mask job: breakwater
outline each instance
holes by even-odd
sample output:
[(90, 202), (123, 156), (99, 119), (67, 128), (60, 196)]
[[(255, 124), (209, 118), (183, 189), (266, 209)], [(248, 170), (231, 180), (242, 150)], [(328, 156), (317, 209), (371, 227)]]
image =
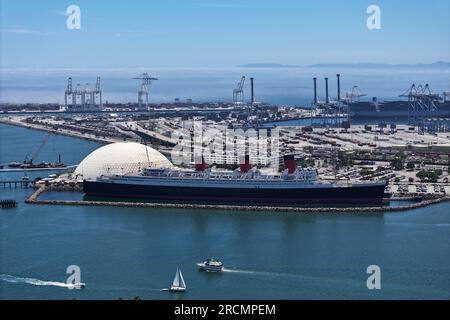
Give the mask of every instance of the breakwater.
[(41, 187), (34, 192), (25, 202), (30, 204), (51, 205), (86, 206), (101, 206), (124, 207), (147, 208), (156, 208), (160, 209), (164, 208), (173, 209), (189, 209), (212, 210), (245, 211), (263, 211), (280, 212), (303, 213), (373, 213), (396, 212), (404, 211), (419, 208), (446, 201), (450, 201), (450, 197), (442, 197), (432, 198), (403, 206), (393, 207), (385, 207), (381, 206), (371, 207), (289, 207), (263, 206), (226, 205), (199, 204), (159, 203), (137, 202), (113, 201), (95, 201), (73, 200), (39, 200), (38, 198), (43, 192), (47, 191), (45, 187)]
[(36, 190), (25, 202), (28, 203), (36, 203), (36, 200), (37, 202), (39, 196), (44, 192), (45, 192), (45, 187), (41, 187), (37, 189)]

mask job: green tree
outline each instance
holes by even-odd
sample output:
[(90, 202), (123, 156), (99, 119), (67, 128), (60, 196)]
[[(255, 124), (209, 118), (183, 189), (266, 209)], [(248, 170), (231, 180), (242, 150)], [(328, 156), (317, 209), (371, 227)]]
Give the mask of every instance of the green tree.
[(352, 164), (352, 160), (348, 154), (346, 152), (342, 151), (338, 151), (338, 160), (342, 166), (348, 166)]
[(415, 164), (412, 162), (408, 162), (406, 166), (407, 169), (412, 170), (415, 168)]
[(437, 181), (442, 174), (442, 170), (421, 170), (415, 175), (423, 182), (430, 182), (434, 183), (437, 182)]
[(391, 161), (390, 164), (391, 168), (395, 170), (400, 170), (404, 169), (404, 164), (402, 159), (397, 157)]

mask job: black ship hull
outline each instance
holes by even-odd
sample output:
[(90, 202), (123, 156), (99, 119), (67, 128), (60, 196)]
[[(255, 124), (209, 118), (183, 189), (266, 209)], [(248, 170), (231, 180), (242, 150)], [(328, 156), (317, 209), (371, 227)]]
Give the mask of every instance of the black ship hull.
[[(388, 119), (392, 121), (399, 120), (407, 120), (410, 116), (408, 101), (396, 101), (380, 102), (376, 104), (372, 102), (364, 101), (366, 102), (355, 102), (349, 106), (349, 113), (351, 118), (356, 120), (367, 119)], [(439, 103), (436, 104), (436, 111), (417, 110), (415, 113), (417, 117), (428, 118), (432, 117), (441, 118), (450, 118), (450, 101)]]
[(385, 188), (385, 184), (374, 184), (354, 185), (342, 187), (337, 187), (330, 184), (329, 186), (325, 185), (318, 187), (309, 187), (282, 189), (278, 188), (273, 189), (267, 188), (234, 188), (218, 187), (214, 188), (192, 187), (159, 186), (113, 183), (109, 183), (93, 181), (84, 181), (83, 187), (84, 193), (88, 196), (92, 196), (102, 198), (121, 198), (144, 199), (163, 201), (206, 203), (235, 204), (273, 205), (330, 204), (382, 204)]

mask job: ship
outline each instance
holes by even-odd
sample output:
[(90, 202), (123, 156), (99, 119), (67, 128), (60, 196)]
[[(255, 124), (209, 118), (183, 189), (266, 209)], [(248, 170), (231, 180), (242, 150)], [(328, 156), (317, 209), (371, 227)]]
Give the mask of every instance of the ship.
[(367, 95), (359, 91), (358, 86), (353, 86), (352, 90), (341, 96), (340, 85), (340, 74), (337, 74), (337, 100), (333, 100), (329, 98), (328, 85), (328, 78), (325, 78), (325, 89), (326, 98), (325, 102), (319, 102), (317, 92), (317, 78), (313, 78), (314, 84), (314, 97), (313, 106), (316, 107), (320, 114), (324, 116), (343, 116), (346, 112), (348, 118), (354, 120), (376, 120), (387, 121), (393, 123), (406, 121), (413, 122), (418, 119), (425, 120), (431, 118), (448, 120), (450, 117), (450, 91), (445, 91), (441, 94), (433, 93), (428, 84), (422, 85), (418, 85), (412, 84), (406, 91), (398, 96), (404, 99), (382, 100), (377, 97), (367, 100), (360, 100), (360, 98)]
[(196, 264), (199, 269), (199, 270), (203, 270), (209, 272), (219, 272), (223, 271), (224, 267), (223, 263), (212, 258), (209, 258), (205, 260), (206, 261), (196, 263)]
[(431, 118), (450, 118), (450, 100), (447, 98), (450, 97), (450, 91), (446, 91), (441, 94), (432, 93), (428, 84), (424, 85), (425, 86), (412, 84), (413, 85), (398, 97), (404, 97), (404, 100), (380, 100), (376, 97), (372, 97), (371, 101), (353, 101), (352, 97), (360, 97), (366, 95), (360, 93), (356, 86), (347, 95), (342, 101), (348, 106), (348, 112), (351, 119), (388, 119), (392, 122), (399, 120), (404, 120), (410, 118), (420, 118), (424, 119)]
[(234, 170), (214, 170), (214, 168), (206, 168), (204, 162), (195, 165), (195, 169), (153, 168), (145, 168), (141, 173), (101, 176), (95, 179), (83, 181), (83, 190), (86, 196), (101, 198), (128, 198), (175, 202), (192, 203), (263, 205), (274, 206), (316, 204), (382, 204), (386, 185), (385, 181), (356, 182), (340, 181), (323, 181), (318, 179), (316, 170), (312, 168), (297, 168), (295, 159), (293, 155), (285, 155), (284, 160), (285, 169), (280, 173), (264, 173), (255, 167), (251, 168), (247, 156), (244, 163)]
[[(349, 106), (349, 114), (350, 118), (355, 120), (376, 119), (389, 119), (389, 121), (406, 120), (410, 117), (410, 111), (409, 102), (405, 100), (396, 100), (386, 101), (378, 100), (378, 97), (373, 97), (371, 101), (354, 101), (348, 104)], [(430, 117), (441, 118), (450, 118), (450, 101), (446, 100), (447, 101), (440, 101), (435, 103), (436, 107), (435, 111), (429, 112), (417, 113), (417, 115), (426, 118)]]
[(17, 162), (12, 162), (8, 164), (8, 167), (12, 168), (29, 169), (38, 169), (57, 168), (63, 168), (65, 167), (64, 163), (58, 162), (46, 163), (48, 162), (35, 163), (31, 161), (24, 161), (23, 163)]

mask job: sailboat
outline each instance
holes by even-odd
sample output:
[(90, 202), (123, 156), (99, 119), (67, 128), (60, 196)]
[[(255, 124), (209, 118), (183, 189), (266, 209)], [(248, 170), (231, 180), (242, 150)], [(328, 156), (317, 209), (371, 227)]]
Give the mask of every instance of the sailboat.
[(176, 292), (182, 292), (186, 291), (186, 285), (183, 278), (181, 271), (178, 267), (176, 273), (176, 274), (169, 291)]

